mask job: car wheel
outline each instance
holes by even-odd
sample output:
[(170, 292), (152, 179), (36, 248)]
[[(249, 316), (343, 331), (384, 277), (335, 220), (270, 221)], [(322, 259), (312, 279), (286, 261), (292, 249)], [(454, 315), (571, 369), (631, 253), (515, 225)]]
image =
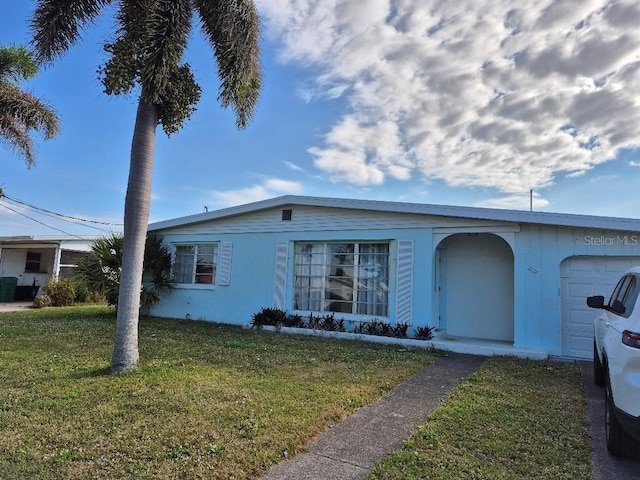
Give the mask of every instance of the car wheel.
[(606, 384), (605, 405), (605, 427), (606, 445), (609, 452), (613, 455), (619, 457), (632, 457), (636, 458), (640, 453), (640, 443), (628, 435), (621, 426), (615, 414), (614, 408), (613, 397), (611, 391), (610, 383), (607, 378)]
[(598, 353), (595, 341), (594, 340), (593, 353), (593, 365), (594, 383), (599, 386), (604, 386), (605, 380), (604, 369)]

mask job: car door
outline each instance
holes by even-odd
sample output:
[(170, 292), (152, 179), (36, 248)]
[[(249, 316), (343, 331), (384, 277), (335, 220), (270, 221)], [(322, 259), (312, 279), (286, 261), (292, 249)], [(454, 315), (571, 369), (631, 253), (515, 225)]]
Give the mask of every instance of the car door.
[(620, 279), (609, 301), (608, 308), (602, 311), (597, 321), (596, 328), (596, 342), (599, 338), (604, 343), (598, 346), (607, 350), (606, 345), (619, 345), (623, 330), (626, 328), (626, 321), (633, 309), (640, 290), (640, 285), (635, 274), (627, 274)]

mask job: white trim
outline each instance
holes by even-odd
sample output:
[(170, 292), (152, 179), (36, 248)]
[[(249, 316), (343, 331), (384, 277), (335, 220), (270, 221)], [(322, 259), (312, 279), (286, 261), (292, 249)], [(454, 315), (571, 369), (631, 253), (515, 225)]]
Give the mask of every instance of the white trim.
[(232, 243), (228, 242), (221, 242), (218, 255), (219, 265), (216, 266), (216, 285), (226, 286), (230, 285), (232, 255)]
[(411, 240), (397, 240), (397, 274), (396, 289), (397, 293), (396, 298), (396, 311), (395, 320), (396, 324), (403, 323), (411, 325), (413, 316), (412, 310), (413, 300), (413, 252), (414, 242)]
[(274, 286), (274, 307), (282, 310), (286, 310), (286, 297), (288, 262), (288, 258), (289, 242), (278, 242), (276, 246), (276, 260)]

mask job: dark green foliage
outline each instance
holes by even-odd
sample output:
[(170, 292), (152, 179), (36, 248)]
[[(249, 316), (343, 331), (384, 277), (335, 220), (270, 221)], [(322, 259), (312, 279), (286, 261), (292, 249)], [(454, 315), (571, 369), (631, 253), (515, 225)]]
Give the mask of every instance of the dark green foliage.
[(316, 317), (311, 313), (309, 316), (307, 323), (307, 328), (317, 330), (317, 329), (321, 329), (321, 322), (322, 318), (320, 317)]
[(301, 315), (297, 314), (291, 314), (285, 316), (283, 325), (284, 327), (299, 328), (304, 328), (305, 324), (305, 320)]
[(20, 83), (37, 75), (39, 71), (39, 66), (30, 51), (24, 46), (11, 45), (0, 47), (0, 142), (23, 156), (28, 167), (35, 165), (35, 145), (30, 135), (31, 131), (38, 131), (42, 133), (45, 140), (53, 138), (59, 131), (59, 121), (56, 111), (43, 100), (21, 88)]
[(418, 326), (414, 331), (417, 339), (426, 340), (432, 339), (433, 337), (433, 331), (435, 330), (435, 326)]
[[(92, 244), (91, 252), (78, 261), (75, 278), (86, 285), (89, 290), (104, 296), (108, 304), (117, 307), (120, 283), (120, 276), (122, 267), (123, 237), (120, 233), (96, 239)], [(143, 274), (143, 283), (141, 287), (141, 299), (140, 304), (142, 309), (147, 309), (159, 302), (161, 295), (168, 293), (173, 287), (171, 276), (171, 254), (163, 243), (161, 237), (151, 235), (147, 238)]]
[[(346, 332), (345, 322), (344, 318), (336, 319), (333, 312), (318, 317), (312, 313), (306, 318), (298, 314), (288, 314), (283, 310), (267, 307), (252, 315), (251, 327), (258, 329), (263, 326), (288, 327), (327, 331)], [(352, 333), (367, 335), (407, 338), (409, 325), (405, 323), (399, 323), (393, 326), (384, 321), (374, 319), (367, 322), (346, 322), (353, 325)], [(427, 340), (433, 338), (432, 330), (436, 327), (416, 327), (416, 339)]]
[(366, 324), (365, 329), (365, 334), (377, 336), (391, 336), (392, 330), (390, 325), (386, 322), (378, 320), (372, 320)]
[(353, 333), (364, 334), (365, 334), (367, 322), (361, 322), (354, 326)]
[(319, 329), (327, 331), (338, 331), (343, 332), (345, 331), (344, 324), (344, 319), (335, 320), (335, 313), (331, 313), (324, 316), (319, 322)]
[(285, 311), (275, 308), (262, 308), (259, 312), (253, 315), (251, 324), (253, 328), (259, 328), (266, 325), (273, 326), (281, 327), (285, 324), (285, 320), (287, 315)]
[(392, 332), (394, 337), (402, 338), (406, 338), (407, 336), (408, 324), (406, 323), (397, 323), (396, 325), (392, 327)]

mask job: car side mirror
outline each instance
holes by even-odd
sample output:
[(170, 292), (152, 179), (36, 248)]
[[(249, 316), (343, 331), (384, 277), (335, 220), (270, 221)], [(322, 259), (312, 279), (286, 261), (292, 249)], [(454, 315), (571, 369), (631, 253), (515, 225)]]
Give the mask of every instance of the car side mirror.
[(604, 296), (600, 295), (595, 295), (597, 296), (589, 296), (586, 300), (587, 305), (592, 308), (604, 308)]

